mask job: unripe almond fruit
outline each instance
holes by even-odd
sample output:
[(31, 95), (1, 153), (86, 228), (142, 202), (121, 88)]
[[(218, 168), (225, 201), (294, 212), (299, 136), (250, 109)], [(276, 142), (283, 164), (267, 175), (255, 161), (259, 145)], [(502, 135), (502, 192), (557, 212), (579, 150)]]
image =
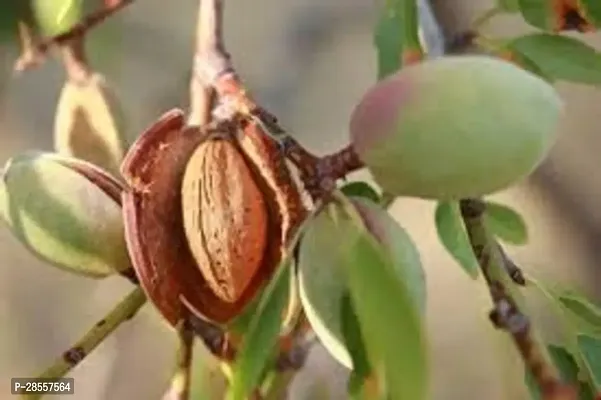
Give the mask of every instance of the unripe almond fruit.
[(34, 0), (32, 3), (35, 19), (42, 31), (44, 36), (54, 36), (63, 33), (77, 23), (82, 16), (83, 0), (66, 0), (62, 1), (58, 0)]
[(370, 88), (353, 111), (350, 123), (350, 133), (353, 146), (383, 189), (393, 195), (437, 199), (454, 199), (485, 195), (502, 189), (524, 178), (543, 160), (554, 142), (562, 110), (562, 102), (553, 87), (540, 78), (510, 63), (485, 56), (453, 56), (430, 60), (404, 68)]
[(130, 268), (130, 264), (125, 242), (121, 206), (121, 185), (112, 177), (90, 163), (49, 153), (30, 152), (13, 158), (6, 164), (0, 184), (0, 214), (16, 237), (37, 256), (67, 271), (90, 277), (100, 278)]
[[(301, 241), (299, 253), (299, 295), (308, 320), (322, 343), (336, 360), (348, 368), (352, 368), (352, 361), (344, 342), (342, 315), (342, 298), (349, 293), (346, 275), (345, 256), (349, 243), (353, 242), (355, 233), (345, 229), (348, 225), (340, 224), (340, 218), (347, 218), (339, 203), (331, 203), (311, 221)], [(423, 313), (425, 309), (426, 295), (425, 275), (422, 268), (419, 253), (407, 232), (383, 209), (375, 203), (365, 198), (350, 197), (351, 202), (360, 216), (368, 232), (380, 243), (383, 254), (390, 262), (399, 280), (404, 282), (415, 303), (415, 307)]]
[(107, 84), (105, 78), (97, 73), (93, 73), (83, 81), (67, 81), (64, 85), (59, 98), (54, 125), (54, 143), (56, 151), (61, 154), (83, 159), (103, 168), (112, 173), (119, 174), (119, 168), (124, 156), (126, 148), (126, 143), (123, 136), (121, 110), (115, 95)]

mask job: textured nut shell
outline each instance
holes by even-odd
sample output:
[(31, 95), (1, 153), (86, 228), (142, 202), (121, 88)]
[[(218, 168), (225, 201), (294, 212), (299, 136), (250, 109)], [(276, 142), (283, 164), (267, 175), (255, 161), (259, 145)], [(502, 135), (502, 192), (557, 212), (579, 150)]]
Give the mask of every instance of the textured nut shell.
[(104, 79), (100, 74), (94, 73), (83, 83), (67, 81), (63, 87), (59, 99), (54, 122), (54, 145), (57, 152), (64, 155), (76, 157), (88, 161), (105, 169), (110, 172), (117, 173), (125, 151), (125, 142), (117, 124), (119, 113), (118, 103), (110, 91)]
[(262, 264), (267, 238), (268, 215), (261, 190), (256, 186), (253, 175), (235, 144), (226, 139), (208, 140), (199, 145), (187, 164), (182, 186), (183, 222), (190, 249), (205, 279), (213, 291), (221, 300), (232, 303), (236, 302), (244, 292)]
[[(302, 217), (304, 210), (297, 190), (271, 190), (278, 193), (264, 196), (269, 217), (269, 229), (270, 245), (265, 253), (265, 262), (236, 303), (225, 302), (215, 295), (202, 275), (190, 250), (185, 236), (182, 218), (182, 202), (180, 189), (186, 165), (195, 150), (203, 139), (198, 129), (184, 127), (184, 116), (180, 110), (173, 110), (165, 114), (136, 141), (128, 153), (122, 166), (122, 172), (131, 187), (123, 194), (123, 209), (125, 216), (128, 247), (133, 264), (143, 287), (151, 300), (170, 323), (175, 325), (183, 313), (182, 302), (198, 316), (220, 323), (227, 322), (237, 315), (256, 294), (258, 290), (273, 271), (282, 254), (282, 238), (288, 238), (290, 230)], [(275, 152), (264, 159), (271, 163), (272, 158), (281, 159), (274, 144), (268, 144), (257, 128), (245, 128), (245, 138), (255, 144), (251, 149), (266, 147)], [(254, 166), (248, 163), (255, 176), (263, 176), (260, 185), (264, 194), (270, 182), (282, 184), (291, 178), (280, 171), (259, 174)]]

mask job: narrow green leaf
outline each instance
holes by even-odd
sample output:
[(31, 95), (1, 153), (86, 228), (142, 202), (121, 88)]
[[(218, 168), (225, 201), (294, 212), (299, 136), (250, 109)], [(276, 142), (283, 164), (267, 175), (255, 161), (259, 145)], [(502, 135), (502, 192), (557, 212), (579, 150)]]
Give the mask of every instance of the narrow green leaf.
[(579, 40), (569, 37), (543, 33), (536, 33), (515, 38), (508, 43), (507, 47), (511, 50), (526, 57), (538, 66), (545, 76), (549, 76), (555, 79), (594, 85), (601, 85), (601, 53)]
[[(423, 324), (418, 309), (405, 283), (398, 279), (391, 262), (373, 237), (366, 233), (360, 223), (347, 221), (341, 217), (340, 228), (347, 232), (345, 238), (350, 240), (345, 255), (345, 263), (352, 303), (358, 319), (370, 362), (382, 385), (393, 400), (400, 399), (418, 400), (427, 398), (429, 381), (428, 372), (428, 358)], [(357, 221), (359, 216), (353, 216)], [(352, 234), (356, 239), (351, 240)]]
[(591, 302), (584, 296), (573, 291), (568, 291), (561, 293), (556, 293), (556, 298), (571, 315), (590, 326), (593, 330), (601, 333), (601, 308)]
[(382, 79), (398, 70), (401, 66), (401, 55), (403, 51), (403, 22), (400, 14), (393, 8), (385, 7), (382, 11), (375, 29), (375, 34), (374, 38), (377, 54), (378, 80)]
[(374, 38), (378, 56), (378, 79), (381, 79), (398, 70), (402, 65), (404, 56), (408, 53), (414, 53), (420, 55), (422, 51), (419, 30), (418, 8), (416, 0), (386, 0), (385, 5), (382, 10), (377, 24), (375, 28)]
[(435, 215), (435, 221), (438, 237), (446, 249), (472, 279), (477, 279), (479, 272), (479, 265), (471, 247), (460, 213), (458, 204), (455, 202), (439, 202), (436, 208)]
[(518, 0), (519, 9), (525, 21), (532, 26), (545, 30), (552, 30), (554, 26), (554, 18), (553, 3), (547, 0)]
[(341, 297), (341, 312), (342, 332), (346, 347), (349, 351), (352, 361), (353, 369), (349, 378), (348, 389), (349, 394), (352, 399), (361, 399), (365, 398), (363, 391), (366, 378), (368, 378), (371, 372), (371, 368), (361, 334), (360, 325), (352, 305), (350, 295), (347, 293)]
[(255, 315), (252, 319), (235, 363), (233, 367), (231, 385), (228, 392), (228, 400), (245, 400), (255, 388), (260, 385), (263, 374), (275, 351), (281, 327), (283, 311), (288, 301), (290, 272), (290, 260), (286, 260), (279, 268), (265, 289)]
[(527, 243), (528, 239), (527, 226), (522, 216), (515, 210), (507, 206), (501, 204), (490, 202), (486, 202), (486, 209), (485, 220), (488, 227), (497, 237), (504, 241), (512, 244), (521, 245)]
[(366, 182), (359, 182), (351, 182), (341, 187), (340, 191), (349, 197), (360, 197), (369, 199), (378, 204), (381, 200), (380, 196), (374, 188)]
[(597, 392), (601, 391), (601, 338), (596, 337), (584, 334), (579, 334), (577, 337), (577, 341), (579, 349), (583, 357), (588, 374), (591, 378)]

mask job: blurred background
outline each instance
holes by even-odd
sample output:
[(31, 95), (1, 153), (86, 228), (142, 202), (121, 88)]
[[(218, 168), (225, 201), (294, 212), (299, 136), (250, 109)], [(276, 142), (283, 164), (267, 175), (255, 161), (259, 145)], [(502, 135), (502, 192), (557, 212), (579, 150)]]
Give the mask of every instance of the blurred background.
[[(372, 32), (376, 17), (376, 2), (360, 0), (258, 0), (226, 2), (226, 42), (238, 69), (261, 104), (277, 115), (285, 127), (310, 149), (320, 154), (336, 150), (347, 142), (347, 121), (356, 101), (375, 79), (376, 69)], [(597, 246), (601, 230), (601, 175), (597, 175), (601, 142), (598, 120), (601, 92), (592, 87), (559, 83), (568, 111), (553, 156), (525, 183), (493, 197), (515, 207), (524, 214), (530, 228), (530, 244), (507, 250), (519, 265), (539, 277), (572, 285), (599, 299), (601, 247)], [(433, 373), (432, 398), (437, 400), (474, 399), (526, 399), (522, 367), (506, 337), (492, 329), (487, 317), (491, 305), (484, 283), (471, 281), (443, 250), (437, 239), (433, 221), (434, 202), (401, 199), (394, 203), (391, 211), (417, 242), (427, 273), (429, 295), (428, 318)], [(4, 228), (0, 230), (0, 399), (10, 398), (9, 377), (31, 376), (43, 369), (115, 304), (130, 287), (120, 278), (92, 281), (62, 273), (33, 258)], [(131, 140), (169, 108), (186, 106), (197, 0), (185, 0), (169, 3), (158, 0), (139, 0), (91, 34), (88, 47), (92, 65), (109, 79), (127, 116), (127, 135)], [(123, 325), (71, 374), (76, 379), (76, 394), (67, 398), (91, 400), (158, 399), (164, 390), (173, 367), (174, 337), (149, 304), (135, 319)], [(1, 43), (0, 160), (3, 164), (10, 156), (28, 149), (51, 150), (54, 113), (65, 74), (56, 59), (15, 78), (9, 74), (19, 50), (14, 41)], [(293, 385), (290, 399), (313, 399), (326, 392), (333, 399), (344, 399), (346, 373), (318, 346)], [(441, 35), (448, 36), (466, 29), (473, 18), (493, 4), (487, 0), (432, 0), (430, 6), (440, 25), (435, 27), (429, 7), (424, 8), (425, 33), (433, 52), (441, 52)], [(486, 31), (492, 36), (512, 36), (529, 30), (517, 16), (497, 17)], [(556, 328), (540, 303), (532, 299), (533, 310), (544, 334), (552, 339)], [(601, 35), (588, 35), (588, 43), (601, 46)], [(206, 392), (205, 399), (219, 398)]]

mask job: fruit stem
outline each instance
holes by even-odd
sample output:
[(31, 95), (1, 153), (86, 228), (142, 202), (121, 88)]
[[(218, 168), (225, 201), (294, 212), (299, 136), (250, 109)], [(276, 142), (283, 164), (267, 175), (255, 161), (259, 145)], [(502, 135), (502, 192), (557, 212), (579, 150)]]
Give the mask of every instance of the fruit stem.
[[(52, 365), (39, 375), (38, 378), (59, 378), (64, 376), (82, 361), (122, 323), (132, 318), (147, 300), (142, 289), (139, 286), (132, 291), (108, 313), (105, 317), (100, 320), (78, 341), (66, 351), (61, 354)], [(30, 395), (22, 398), (31, 400), (40, 398), (42, 395)]]
[[(29, 48), (26, 46), (23, 53), (16, 62), (14, 68), (16, 72), (20, 72), (38, 65), (43, 61), (49, 49), (55, 46), (62, 45), (76, 38), (85, 36), (86, 32), (103, 22), (108, 18), (126, 6), (132, 3), (135, 0), (116, 0), (108, 2), (104, 2), (104, 7), (98, 9), (86, 16), (78, 23), (74, 25), (68, 30), (60, 34), (40, 40), (35, 43), (24, 41), (24, 44), (28, 44)], [(23, 25), (20, 30), (23, 39)], [(28, 41), (32, 36), (24, 36)]]
[(176, 327), (178, 340), (176, 354), (176, 366), (175, 371), (171, 379), (170, 385), (167, 391), (163, 396), (163, 400), (188, 400), (190, 396), (190, 387), (192, 368), (192, 362), (194, 338), (194, 333), (190, 324), (187, 319), (183, 319)]
[(492, 321), (498, 329), (502, 329), (511, 335), (512, 339), (520, 354), (527, 369), (531, 372), (541, 391), (543, 400), (577, 400), (577, 392), (575, 388), (562, 382), (558, 372), (550, 358), (546, 347), (538, 336), (524, 312), (523, 300), (518, 288), (507, 271), (513, 268), (506, 266), (508, 258), (502, 251), (500, 246), (486, 228), (483, 218), (485, 212), (486, 204), (479, 199), (465, 199), (460, 201), (460, 209), (470, 242), (488, 286), (494, 307), (490, 315)]

